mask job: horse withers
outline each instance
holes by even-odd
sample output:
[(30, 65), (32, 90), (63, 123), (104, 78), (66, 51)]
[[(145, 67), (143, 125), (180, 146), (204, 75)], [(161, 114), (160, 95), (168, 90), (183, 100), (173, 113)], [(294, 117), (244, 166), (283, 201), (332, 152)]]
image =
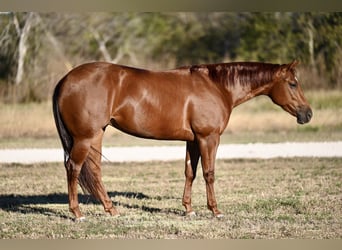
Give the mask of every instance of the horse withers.
[(69, 206), (70, 210), (79, 221), (84, 218), (79, 208), (77, 189), (78, 184), (102, 203), (105, 211), (113, 215), (119, 215), (106, 191), (101, 178), (101, 156), (102, 140), (105, 129), (109, 125), (131, 135), (143, 138), (162, 140), (179, 140), (186, 141), (185, 184), (182, 202), (188, 215), (195, 215), (191, 203), (191, 188), (196, 175), (197, 166), (200, 158), (206, 185), (207, 205), (215, 217), (221, 217), (223, 213), (218, 209), (214, 191), (215, 159), (221, 135), (227, 126), (232, 109), (258, 95), (268, 95), (272, 101), (297, 118), (299, 124), (308, 123), (312, 117), (312, 111), (306, 99), (296, 76), (295, 68), (298, 62), (294, 61), (283, 65), (266, 63), (244, 62), (198, 65), (189, 66), (166, 71), (151, 71), (103, 62), (96, 62), (80, 65), (69, 72), (57, 83), (53, 96), (53, 109), (56, 125), (65, 153), (64, 163), (67, 175)]

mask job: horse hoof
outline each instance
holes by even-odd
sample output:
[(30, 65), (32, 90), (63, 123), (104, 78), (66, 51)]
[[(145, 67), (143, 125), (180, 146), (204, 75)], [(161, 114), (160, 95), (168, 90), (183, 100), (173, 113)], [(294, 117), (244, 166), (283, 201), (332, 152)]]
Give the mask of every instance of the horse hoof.
[(224, 215), (221, 213), (217, 214), (214, 216), (218, 219), (220, 219), (224, 218)]
[(195, 212), (193, 211), (186, 213), (186, 216), (192, 218), (192, 217), (196, 217), (197, 216)]
[(86, 219), (83, 215), (82, 217), (77, 218), (76, 217), (75, 222), (82, 222), (86, 220)]

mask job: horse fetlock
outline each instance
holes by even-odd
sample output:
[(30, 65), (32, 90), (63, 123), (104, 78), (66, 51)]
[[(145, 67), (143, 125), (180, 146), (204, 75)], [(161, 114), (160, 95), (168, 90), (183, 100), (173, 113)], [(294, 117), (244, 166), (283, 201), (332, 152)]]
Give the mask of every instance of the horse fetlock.
[(216, 208), (212, 209), (210, 209), (212, 212), (214, 217), (219, 219), (224, 217), (223, 213), (222, 213)]
[(78, 219), (83, 217), (83, 216), (79, 208), (79, 206), (75, 206), (77, 207), (71, 207), (70, 206), (69, 211), (73, 213), (77, 220)]
[(120, 214), (115, 207), (112, 207), (108, 209), (105, 209), (105, 212), (108, 212), (111, 216), (118, 217), (120, 216)]
[(211, 212), (212, 212), (215, 217), (220, 214), (223, 214), (219, 211), (221, 210), (218, 210), (217, 205), (216, 203), (212, 204), (209, 204), (208, 202), (207, 207)]

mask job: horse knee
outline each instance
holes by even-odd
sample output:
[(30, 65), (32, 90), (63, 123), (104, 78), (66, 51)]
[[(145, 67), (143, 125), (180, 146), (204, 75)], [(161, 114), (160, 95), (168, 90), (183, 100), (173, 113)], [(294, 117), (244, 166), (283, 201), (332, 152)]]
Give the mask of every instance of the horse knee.
[(211, 170), (207, 171), (206, 170), (203, 174), (204, 178), (207, 183), (214, 183), (215, 179), (215, 171)]

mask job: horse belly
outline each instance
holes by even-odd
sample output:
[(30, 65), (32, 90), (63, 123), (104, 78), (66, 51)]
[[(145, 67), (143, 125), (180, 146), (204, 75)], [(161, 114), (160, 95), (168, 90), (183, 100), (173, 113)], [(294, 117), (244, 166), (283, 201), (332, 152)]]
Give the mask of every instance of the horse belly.
[(111, 121), (112, 125), (122, 131), (135, 136), (145, 138), (164, 140), (193, 140), (194, 136), (185, 115), (173, 108), (169, 108), (173, 105), (170, 104), (168, 109), (164, 109), (159, 107), (152, 107), (140, 106), (132, 107), (134, 106), (127, 107), (114, 115)]

